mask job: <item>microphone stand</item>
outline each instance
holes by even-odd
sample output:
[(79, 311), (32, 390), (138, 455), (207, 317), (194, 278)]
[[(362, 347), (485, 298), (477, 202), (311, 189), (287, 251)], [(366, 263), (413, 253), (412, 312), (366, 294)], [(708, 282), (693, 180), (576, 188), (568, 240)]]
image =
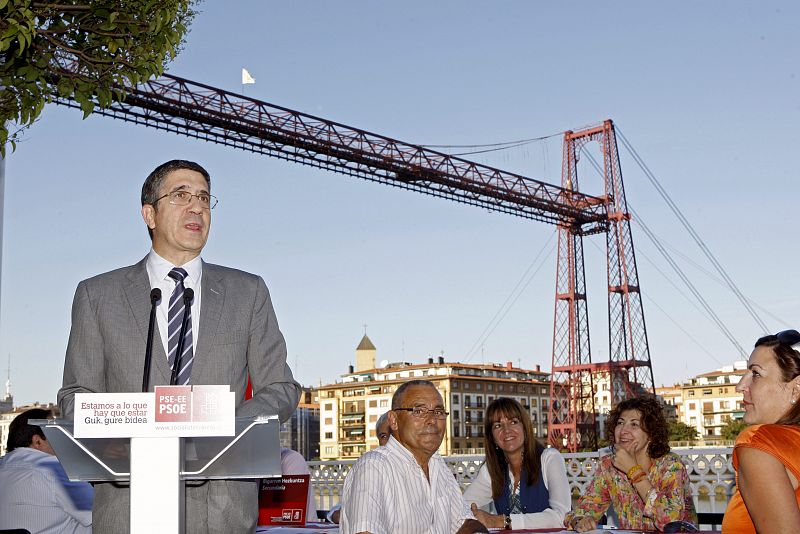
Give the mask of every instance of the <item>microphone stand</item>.
[(173, 367), (170, 381), (170, 385), (177, 385), (178, 377), (181, 368), (183, 351), (184, 351), (185, 335), (187, 328), (194, 291), (190, 288), (185, 288), (183, 296), (184, 306), (184, 310), (181, 327), (177, 343), (175, 361)]
[(148, 392), (152, 357), (153, 338), (155, 327), (157, 304), (161, 297), (161, 289), (157, 288), (153, 288), (150, 293), (151, 307), (146, 345), (142, 387), (142, 392)]

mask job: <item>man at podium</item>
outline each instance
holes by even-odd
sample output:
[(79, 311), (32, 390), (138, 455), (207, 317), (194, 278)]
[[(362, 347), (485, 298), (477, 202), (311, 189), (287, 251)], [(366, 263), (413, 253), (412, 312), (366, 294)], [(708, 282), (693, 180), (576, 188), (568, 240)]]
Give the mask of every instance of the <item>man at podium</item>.
[[(177, 384), (229, 384), (236, 395), (236, 416), (278, 415), (284, 422), (296, 408), (300, 389), (286, 363), (286, 349), (266, 285), (260, 276), (205, 262), (199, 257), (208, 237), (216, 197), (210, 194), (210, 174), (197, 163), (174, 159), (157, 167), (147, 178), (142, 188), (141, 213), (153, 243), (150, 252), (138, 263), (84, 280), (77, 286), (72, 309), (72, 323), (66, 355), (63, 382), (57, 398), (64, 418), (72, 418), (75, 392), (140, 392), (152, 294), (159, 288), (162, 296), (157, 308), (149, 386), (169, 384), (175, 360), (182, 362), (177, 372)], [(258, 514), (258, 482), (222, 480), (186, 487), (186, 532), (255, 532)], [(93, 518), (94, 533), (129, 531), (129, 488), (109, 483), (96, 484)], [(254, 396), (244, 400), (249, 375)], [(175, 354), (179, 345), (183, 345), (182, 355)]]

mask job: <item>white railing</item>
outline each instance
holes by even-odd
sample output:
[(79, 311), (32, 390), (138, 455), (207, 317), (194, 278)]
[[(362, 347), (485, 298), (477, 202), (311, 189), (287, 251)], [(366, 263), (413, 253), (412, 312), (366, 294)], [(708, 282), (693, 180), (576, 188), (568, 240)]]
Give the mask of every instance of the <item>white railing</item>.
[[(695, 504), (698, 511), (707, 512), (724, 512), (728, 502), (734, 491), (734, 471), (731, 458), (732, 448), (678, 448), (672, 450), (682, 458), (690, 477)], [(309, 462), (311, 473), (311, 480), (317, 500), (317, 509), (326, 510), (338, 503), (345, 476), (355, 460)], [(575, 499), (586, 490), (599, 455), (595, 453), (570, 453), (564, 454), (569, 482)], [(444, 457), (462, 489), (466, 488), (476, 475), (484, 459), (482, 455), (458, 456)]]

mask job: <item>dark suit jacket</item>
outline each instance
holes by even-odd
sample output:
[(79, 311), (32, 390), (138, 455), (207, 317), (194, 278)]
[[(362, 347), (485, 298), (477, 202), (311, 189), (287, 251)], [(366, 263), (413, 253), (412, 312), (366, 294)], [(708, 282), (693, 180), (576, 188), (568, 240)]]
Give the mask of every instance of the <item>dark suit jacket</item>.
[[(300, 389), (286, 363), (286, 348), (265, 283), (261, 277), (241, 271), (203, 262), (202, 303), (197, 343), (190, 384), (230, 384), (236, 396), (236, 414), (242, 416), (279, 414), (281, 421), (288, 419), (298, 404)], [(72, 324), (66, 356), (62, 388), (57, 395), (63, 418), (72, 418), (75, 392), (140, 392), (150, 307), (150, 287), (145, 258), (137, 264), (102, 274), (81, 282), (77, 287), (72, 310)], [(257, 513), (257, 490), (254, 482), (220, 481), (187, 491), (187, 532), (233, 532), (254, 530)], [(94, 532), (124, 532), (128, 531), (127, 492), (108, 484), (97, 485), (93, 526)], [(150, 386), (169, 384), (170, 372), (161, 338), (155, 334)], [(253, 398), (244, 400), (248, 376), (252, 379)]]

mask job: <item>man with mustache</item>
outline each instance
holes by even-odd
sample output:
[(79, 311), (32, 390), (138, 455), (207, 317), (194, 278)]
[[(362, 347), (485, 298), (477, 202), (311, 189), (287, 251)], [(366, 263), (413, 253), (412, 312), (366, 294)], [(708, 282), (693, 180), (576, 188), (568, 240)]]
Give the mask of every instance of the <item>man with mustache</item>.
[(365, 453), (354, 465), (345, 480), (342, 498), (341, 529), (342, 534), (370, 533), (375, 534), (417, 534), (421, 533), (442, 534), (463, 534), (488, 532), (484, 526), (475, 519), (452, 474), (437, 452), (444, 436), (447, 415), (442, 398), (432, 381), (412, 380), (401, 385), (394, 394), (388, 418), (392, 433), (385, 446)]
[[(300, 389), (286, 363), (286, 348), (266, 286), (260, 276), (204, 262), (200, 256), (209, 235), (211, 212), (218, 200), (210, 193), (210, 174), (196, 162), (172, 159), (156, 168), (147, 178), (142, 188), (141, 213), (153, 243), (149, 254), (138, 263), (81, 282), (76, 290), (62, 386), (58, 398), (63, 417), (72, 418), (75, 392), (140, 392), (149, 315), (151, 288), (161, 288), (162, 299), (157, 308), (157, 325), (149, 383), (151, 391), (155, 385), (169, 384), (174, 362), (180, 360), (178, 384), (229, 384), (235, 393), (237, 417), (277, 414), (284, 422), (297, 407)], [(186, 486), (186, 531), (192, 533), (255, 532), (258, 515), (258, 481), (221, 480)], [(129, 532), (129, 488), (104, 482), (95, 486), (93, 532)], [(179, 324), (184, 316), (182, 293), (191, 288), (195, 294), (189, 305), (189, 319), (182, 357), (176, 358)], [(244, 400), (249, 376), (252, 382), (253, 398)]]

